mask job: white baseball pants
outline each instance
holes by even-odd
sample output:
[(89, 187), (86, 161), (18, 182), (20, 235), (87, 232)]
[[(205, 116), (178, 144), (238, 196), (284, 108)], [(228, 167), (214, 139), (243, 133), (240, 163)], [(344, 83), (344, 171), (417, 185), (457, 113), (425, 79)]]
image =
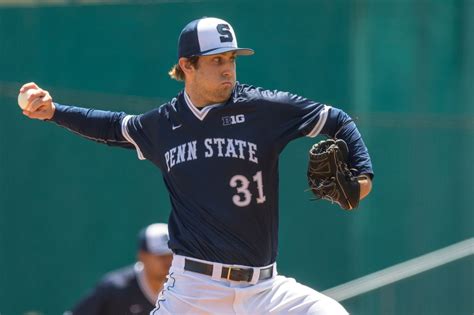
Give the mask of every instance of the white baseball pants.
[(276, 275), (276, 266), (274, 266), (274, 278), (258, 281), (258, 276), (253, 278), (255, 283), (230, 281), (220, 277), (222, 264), (188, 258), (214, 265), (213, 277), (189, 271), (184, 270), (184, 256), (174, 255), (170, 273), (156, 304), (156, 308), (149, 315), (180, 314), (237, 314), (242, 315), (285, 314), (337, 315), (348, 314), (346, 310), (336, 301), (308, 287), (298, 283), (292, 278)]

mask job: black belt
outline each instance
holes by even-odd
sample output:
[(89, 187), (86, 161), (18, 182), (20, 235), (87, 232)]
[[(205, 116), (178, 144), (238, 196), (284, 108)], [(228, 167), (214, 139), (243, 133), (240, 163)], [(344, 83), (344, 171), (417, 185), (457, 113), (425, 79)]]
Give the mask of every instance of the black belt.
[[(234, 281), (245, 281), (249, 282), (252, 280), (254, 269), (252, 268), (226, 267), (222, 266), (221, 278)], [(190, 271), (211, 276), (212, 276), (213, 272), (213, 265), (201, 262), (188, 259), (185, 260), (184, 270)], [(273, 274), (273, 266), (268, 267), (260, 269), (259, 280), (264, 280), (272, 278)]]

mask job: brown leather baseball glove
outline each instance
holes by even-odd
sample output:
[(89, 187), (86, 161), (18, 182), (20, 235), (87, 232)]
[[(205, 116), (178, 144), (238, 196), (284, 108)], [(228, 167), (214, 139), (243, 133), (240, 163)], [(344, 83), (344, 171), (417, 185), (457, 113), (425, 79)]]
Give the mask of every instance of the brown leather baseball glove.
[(309, 152), (309, 162), (307, 174), (309, 186), (311, 190), (318, 199), (324, 199), (338, 204), (342, 208), (348, 210), (354, 209), (358, 206), (360, 198), (360, 185), (357, 178), (354, 174), (355, 169), (350, 169), (347, 163), (348, 151), (348, 147), (344, 140), (340, 139), (336, 140), (332, 139), (327, 139), (313, 145)]

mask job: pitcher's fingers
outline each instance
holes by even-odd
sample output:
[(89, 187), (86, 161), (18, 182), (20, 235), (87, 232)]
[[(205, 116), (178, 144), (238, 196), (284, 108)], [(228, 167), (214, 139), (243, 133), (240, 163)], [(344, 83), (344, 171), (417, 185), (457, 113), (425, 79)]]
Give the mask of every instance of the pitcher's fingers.
[(39, 105), (40, 104), (42, 103), (42, 99), (46, 94), (47, 92), (43, 90), (39, 89), (31, 93), (28, 97), (28, 104), (25, 109), (31, 112), (35, 111)]
[(20, 88), (19, 92), (21, 93), (29, 89), (37, 89), (39, 88), (37, 84), (33, 82), (30, 82), (25, 84)]
[(32, 102), (29, 102), (29, 103), (25, 109), (30, 112), (32, 113), (36, 111), (38, 108), (44, 104), (42, 100), (42, 97), (37, 97), (39, 98), (35, 98)]
[(46, 93), (42, 98), (42, 102), (45, 103), (52, 101), (52, 97), (50, 95), (48, 91), (43, 91)]
[(40, 115), (40, 111), (36, 111), (34, 112), (26, 110), (23, 110), (23, 114), (28, 117), (32, 119), (36, 119)]
[(33, 92), (32, 91), (28, 97), (28, 101), (30, 102), (37, 98), (41, 98), (48, 93), (46, 92), (48, 91), (43, 90), (39, 88)]

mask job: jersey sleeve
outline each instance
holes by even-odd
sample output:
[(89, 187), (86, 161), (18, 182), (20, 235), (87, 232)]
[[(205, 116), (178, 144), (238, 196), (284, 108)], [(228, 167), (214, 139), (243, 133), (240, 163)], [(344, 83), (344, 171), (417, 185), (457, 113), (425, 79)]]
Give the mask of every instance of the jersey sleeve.
[(321, 133), (334, 138), (342, 139), (347, 143), (349, 150), (348, 162), (351, 167), (357, 170), (356, 175), (364, 174), (369, 176), (372, 180), (374, 176), (373, 168), (369, 152), (355, 123), (349, 115), (340, 109), (332, 107), (330, 111), (325, 124), (321, 130)]
[(51, 120), (57, 124), (85, 138), (101, 143), (113, 146), (118, 146), (131, 149), (136, 149), (138, 158), (142, 160), (149, 158), (152, 154), (152, 145), (155, 136), (153, 131), (156, 126), (156, 111), (153, 110), (144, 114), (138, 115), (128, 115), (122, 112), (113, 112), (63, 105), (55, 103), (56, 110), (54, 115)]
[(133, 146), (123, 137), (121, 129), (121, 123), (122, 119), (127, 114), (120, 112), (112, 112), (85, 108), (63, 105), (55, 103), (55, 112), (51, 120), (57, 124), (87, 139), (112, 146), (119, 146), (127, 148), (133, 148)]
[(268, 115), (273, 117), (273, 127), (278, 136), (279, 142), (280, 140), (283, 147), (290, 141), (296, 138), (305, 136), (310, 137), (315, 137), (320, 133), (326, 122), (331, 106), (326, 105), (288, 92), (272, 91), (263, 91), (262, 93), (265, 100), (270, 103), (268, 108), (269, 112)]
[(139, 159), (144, 160), (146, 159), (151, 160), (154, 154), (154, 149), (153, 144), (157, 142), (158, 123), (158, 110), (152, 110), (152, 111), (139, 115), (128, 115), (124, 116), (121, 122), (121, 130), (124, 138), (135, 147)]
[(278, 140), (280, 150), (290, 141), (296, 138), (305, 136), (313, 138), (320, 134), (324, 134), (330, 137), (336, 137), (342, 139), (347, 143), (349, 150), (348, 162), (351, 167), (357, 170), (356, 175), (365, 174), (373, 178), (374, 173), (371, 160), (366, 146), (359, 131), (349, 115), (340, 109), (331, 106), (316, 102), (300, 96), (286, 92), (272, 91), (263, 91), (264, 98), (271, 102), (271, 111), (269, 115), (275, 116)]

